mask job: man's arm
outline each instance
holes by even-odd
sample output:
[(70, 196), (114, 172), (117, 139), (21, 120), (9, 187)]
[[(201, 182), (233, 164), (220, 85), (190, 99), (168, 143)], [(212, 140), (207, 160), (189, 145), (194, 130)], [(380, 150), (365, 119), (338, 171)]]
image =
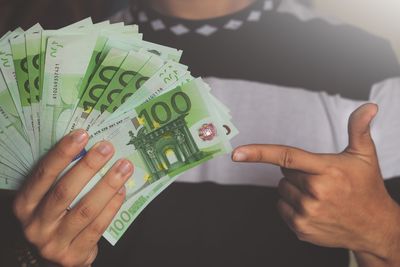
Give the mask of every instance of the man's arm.
[(349, 145), (341, 154), (314, 154), (295, 148), (273, 145), (253, 145), (241, 147), (234, 151), (233, 160), (241, 162), (259, 162), (270, 163), (280, 166), (285, 177), (281, 181), (279, 187), (280, 199), (278, 208), (284, 220), (297, 235), (299, 239), (323, 246), (347, 248), (354, 251), (361, 267), (400, 267), (400, 231), (398, 226), (400, 221), (400, 207), (388, 194), (383, 181), (374, 144), (370, 134), (370, 124), (377, 112), (377, 105), (367, 104), (357, 109), (351, 116), (349, 122)]

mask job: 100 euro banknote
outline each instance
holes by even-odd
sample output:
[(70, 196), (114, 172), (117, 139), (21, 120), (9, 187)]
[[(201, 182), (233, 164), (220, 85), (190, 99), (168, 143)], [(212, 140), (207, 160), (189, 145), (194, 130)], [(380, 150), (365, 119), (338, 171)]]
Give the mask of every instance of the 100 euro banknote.
[(126, 184), (127, 195), (125, 202), (104, 235), (110, 243), (115, 244), (138, 215), (152, 200), (180, 174), (219, 155), (230, 152), (231, 148), (229, 141), (231, 136), (227, 135), (226, 122), (221, 120), (217, 110), (211, 103), (207, 87), (201, 79), (196, 79), (167, 92), (152, 100), (141, 104), (110, 125), (91, 134), (91, 138), (88, 149), (100, 140), (109, 140), (117, 149), (113, 157), (107, 164), (87, 185), (79, 195), (72, 205), (78, 202), (85, 194), (89, 192), (119, 158), (127, 158), (135, 164), (135, 171)]

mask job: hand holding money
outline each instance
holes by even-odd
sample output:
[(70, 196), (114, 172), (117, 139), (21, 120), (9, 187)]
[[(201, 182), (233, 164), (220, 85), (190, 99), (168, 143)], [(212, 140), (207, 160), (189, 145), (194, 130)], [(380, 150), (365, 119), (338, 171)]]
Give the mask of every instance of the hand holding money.
[[(93, 220), (96, 233), (104, 232), (103, 236), (113, 245), (118, 241), (146, 206), (177, 178), (180, 174), (218, 156), (231, 151), (230, 141), (238, 132), (232, 123), (229, 109), (211, 95), (211, 88), (200, 78), (193, 77), (186, 66), (179, 62), (183, 51), (149, 42), (143, 41), (136, 25), (112, 24), (108, 21), (93, 24), (91, 19), (86, 19), (58, 30), (45, 30), (38, 24), (25, 31), (19, 28), (0, 37), (0, 189), (18, 190), (22, 187), (16, 202), (16, 213), (25, 227), (28, 238), (49, 258), (52, 254), (60, 256), (57, 250), (67, 254), (68, 240), (63, 240), (60, 245), (56, 229), (61, 229), (71, 240), (77, 236), (77, 229), (67, 230), (71, 225), (85, 230)], [(121, 157), (130, 161), (136, 166), (134, 171), (115, 184), (110, 184), (112, 175), (121, 163)], [(68, 134), (78, 129), (87, 130), (87, 140), (73, 151), (62, 146), (74, 139)], [(96, 224), (95, 218), (113, 197), (123, 202), (122, 206), (113, 204), (103, 220), (108, 225)], [(101, 158), (101, 148), (106, 144), (112, 144), (114, 151)], [(124, 198), (114, 194), (123, 183), (126, 189)], [(111, 190), (106, 188), (107, 183), (114, 186)], [(24, 198), (33, 196), (33, 203)], [(96, 234), (91, 240), (99, 240)]]
[(278, 208), (284, 220), (301, 240), (310, 242), (321, 246), (346, 248), (355, 251), (362, 267), (399, 266), (400, 232), (398, 227), (400, 220), (400, 208), (391, 198), (385, 188), (381, 174), (374, 144), (370, 134), (370, 124), (377, 112), (377, 106), (372, 104), (366, 104), (357, 109), (351, 116), (349, 122), (349, 145), (341, 154), (314, 154), (295, 148), (273, 145), (253, 145), (236, 148), (232, 160), (244, 162), (260, 162), (274, 164), (280, 166), (285, 177), (280, 181), (279, 190), (281, 198), (278, 204)]
[(100, 238), (121, 206), (125, 198), (125, 189), (124, 184), (134, 170), (132, 164), (126, 160), (119, 160), (114, 165), (96, 186), (73, 208), (69, 210), (69, 205), (86, 184), (106, 163), (113, 156), (114, 150), (111, 144), (107, 142), (100, 142), (91, 149), (79, 163), (62, 176), (56, 186), (51, 186), (62, 171), (86, 145), (88, 141), (88, 136), (86, 132), (79, 130), (66, 136), (41, 160), (27, 181), (18, 193), (15, 200), (14, 209), (15, 214), (21, 223), (28, 241), (36, 247), (43, 258), (51, 262), (66, 266), (90, 266), (97, 254), (97, 242)]

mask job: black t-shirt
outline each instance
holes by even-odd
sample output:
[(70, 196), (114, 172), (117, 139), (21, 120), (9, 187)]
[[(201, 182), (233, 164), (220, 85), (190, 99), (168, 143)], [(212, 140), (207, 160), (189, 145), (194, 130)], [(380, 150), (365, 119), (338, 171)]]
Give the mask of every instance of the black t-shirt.
[(183, 20), (164, 16), (139, 3), (133, 12), (133, 23), (138, 24), (145, 40), (182, 49), (184, 53), (181, 61), (189, 67), (194, 76), (241, 79), (285, 86), (298, 87), (314, 91), (325, 91), (331, 94), (340, 94), (345, 98), (367, 100), (371, 86), (375, 83), (400, 75), (400, 68), (390, 44), (386, 41), (371, 35), (364, 31), (344, 24), (334, 24), (320, 18), (303, 20), (291, 13), (279, 12), (279, 1), (264, 1), (257, 2), (244, 10), (231, 15), (214, 19), (198, 21)]
[[(400, 69), (389, 43), (360, 30), (347, 25), (332, 24), (323, 19), (301, 19), (293, 13), (279, 11), (280, 1), (259, 1), (250, 7), (231, 15), (214, 19), (198, 21), (182, 20), (161, 15), (140, 3), (117, 16), (138, 25), (146, 40), (185, 50), (181, 62), (189, 66), (194, 76), (228, 78), (304, 88), (314, 91), (325, 91), (331, 94), (339, 94), (346, 98), (367, 100), (372, 84), (400, 74)], [(99, 256), (93, 266), (260, 266), (333, 267), (348, 266), (348, 254), (346, 250), (321, 248), (298, 240), (282, 221), (276, 210), (278, 195), (274, 188), (254, 186), (220, 185), (213, 183), (174, 183), (147, 207), (114, 248), (102, 239)]]

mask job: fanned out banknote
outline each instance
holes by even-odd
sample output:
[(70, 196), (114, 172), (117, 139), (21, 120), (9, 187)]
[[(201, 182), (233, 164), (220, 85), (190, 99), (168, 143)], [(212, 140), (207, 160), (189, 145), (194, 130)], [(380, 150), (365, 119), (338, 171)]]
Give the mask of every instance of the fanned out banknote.
[(125, 184), (127, 195), (123, 205), (103, 235), (113, 246), (146, 206), (182, 173), (218, 156), (231, 152), (230, 140), (239, 133), (232, 122), (229, 109), (211, 94), (211, 88), (200, 78), (192, 77), (188, 67), (179, 62), (182, 54), (181, 50), (144, 41), (136, 25), (112, 24), (107, 21), (94, 24), (89, 18), (57, 30), (45, 30), (38, 23), (25, 31), (20, 28), (7, 32), (0, 40), (0, 189), (18, 190), (35, 165), (63, 136), (76, 129), (85, 129), (90, 135), (89, 143), (80, 156), (66, 168), (64, 172), (74, 167), (90, 148), (100, 141), (107, 140), (113, 144), (116, 152), (112, 159), (90, 181), (71, 204), (71, 209), (87, 193), (92, 189), (118, 159), (123, 158), (131, 160), (135, 166), (134, 173)]

